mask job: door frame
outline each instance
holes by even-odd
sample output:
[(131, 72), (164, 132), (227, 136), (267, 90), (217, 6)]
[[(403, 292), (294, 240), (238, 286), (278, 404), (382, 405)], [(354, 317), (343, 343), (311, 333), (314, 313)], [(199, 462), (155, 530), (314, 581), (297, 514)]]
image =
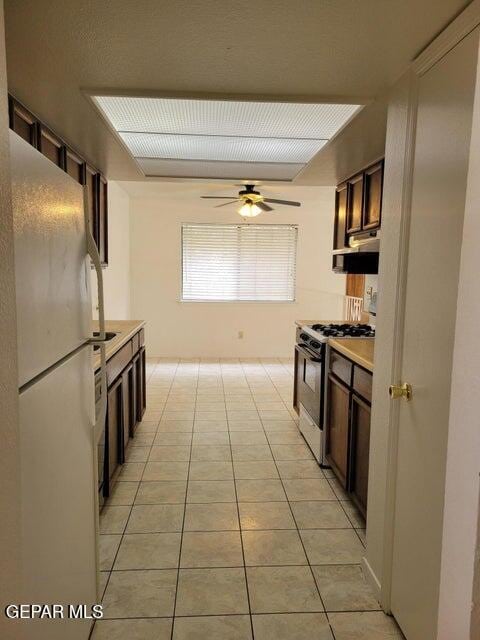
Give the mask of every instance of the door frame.
[(417, 105), (419, 79), (434, 65), (480, 24), (480, 0), (474, 0), (417, 57), (403, 76), (391, 90), (388, 113), (382, 225), (382, 246), (379, 269), (379, 288), (382, 292), (379, 302), (377, 319), (376, 354), (382, 353), (382, 359), (375, 357), (372, 410), (372, 441), (369, 489), (369, 520), (367, 524), (367, 552), (363, 562), (366, 574), (384, 610), (390, 613), (392, 578), (393, 549), (398, 449), (399, 406), (388, 398), (388, 385), (400, 382), (402, 362), (404, 318), (413, 178)]

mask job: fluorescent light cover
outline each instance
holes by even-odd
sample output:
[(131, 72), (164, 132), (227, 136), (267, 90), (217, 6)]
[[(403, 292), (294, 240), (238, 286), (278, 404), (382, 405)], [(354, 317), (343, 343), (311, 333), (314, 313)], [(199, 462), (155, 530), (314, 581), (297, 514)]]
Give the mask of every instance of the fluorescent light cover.
[[(299, 165), (299, 169), (285, 171), (291, 180), (333, 136), (361, 109), (361, 105), (343, 104), (238, 101), (114, 96), (93, 96), (94, 101), (106, 119), (121, 138), (133, 157), (139, 160), (203, 161), (218, 163), (251, 163)], [(262, 168), (252, 166), (247, 175), (237, 174), (233, 177), (259, 179), (264, 178)], [(219, 177), (221, 166), (212, 173), (207, 172), (203, 177)], [(225, 177), (230, 177), (232, 166), (225, 165)], [(170, 175), (179, 169), (178, 161), (176, 168), (159, 175)]]
[(128, 133), (121, 132), (120, 135), (134, 156), (140, 158), (152, 158), (202, 160), (234, 162), (267, 162), (306, 163), (328, 141), (311, 139), (281, 139), (212, 136), (199, 136), (170, 134)]

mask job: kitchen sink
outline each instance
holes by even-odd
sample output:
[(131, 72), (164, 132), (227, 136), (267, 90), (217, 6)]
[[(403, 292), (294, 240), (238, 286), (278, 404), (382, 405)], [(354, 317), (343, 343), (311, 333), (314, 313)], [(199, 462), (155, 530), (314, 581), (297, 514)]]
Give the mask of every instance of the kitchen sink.
[[(119, 332), (105, 332), (105, 337), (106, 341), (108, 341), (112, 339), (119, 334), (117, 333)], [(99, 337), (100, 333), (101, 332), (95, 331), (93, 333), (94, 338)]]
[[(105, 332), (105, 341), (109, 341), (116, 337), (117, 336), (119, 332)], [(94, 330), (93, 335), (94, 338), (98, 338), (101, 332), (95, 331)], [(94, 351), (98, 351), (100, 347), (98, 346), (100, 345), (94, 345)]]

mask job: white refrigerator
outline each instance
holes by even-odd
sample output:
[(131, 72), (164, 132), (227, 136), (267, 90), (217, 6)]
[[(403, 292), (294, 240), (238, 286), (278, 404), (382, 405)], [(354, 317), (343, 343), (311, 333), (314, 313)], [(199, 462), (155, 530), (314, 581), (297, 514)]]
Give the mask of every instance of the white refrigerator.
[[(90, 284), (90, 253), (93, 243), (85, 217), (83, 188), (65, 173), (14, 133), (10, 132), (12, 198), (14, 214), (20, 418), (23, 575), (23, 603), (84, 604), (88, 607), (97, 602), (97, 494), (96, 441), (99, 423), (103, 416), (95, 415), (94, 378), (92, 366), (92, 340)], [(87, 640), (92, 620), (20, 620), (26, 640)]]

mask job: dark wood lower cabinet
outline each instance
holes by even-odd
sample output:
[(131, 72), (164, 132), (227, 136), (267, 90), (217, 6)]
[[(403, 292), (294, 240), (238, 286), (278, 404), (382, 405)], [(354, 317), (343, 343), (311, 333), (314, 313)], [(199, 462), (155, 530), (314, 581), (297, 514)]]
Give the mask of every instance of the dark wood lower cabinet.
[[(372, 374), (332, 349), (330, 353), (327, 394), (326, 457), (340, 483), (365, 517), (367, 511), (369, 460)], [(339, 367), (339, 362), (348, 364), (350, 373), (341, 380), (338, 376), (343, 375), (345, 367)]]
[(366, 516), (368, 489), (369, 455), (370, 437), (370, 427), (371, 409), (370, 405), (355, 394), (352, 394), (351, 401), (351, 444), (350, 449), (351, 453), (350, 466), (350, 483), (349, 490), (355, 503), (356, 503), (363, 515)]
[(121, 452), (121, 463), (125, 462), (125, 453), (128, 446), (130, 436), (133, 431), (136, 420), (135, 408), (136, 402), (136, 389), (134, 388), (133, 373), (133, 362), (124, 371), (121, 376), (122, 382), (123, 418)]
[(106, 426), (105, 431), (105, 454), (103, 492), (104, 497), (109, 496), (112, 477), (119, 466), (125, 462), (127, 449), (129, 444), (130, 438), (134, 436), (137, 424), (141, 421), (146, 407), (146, 355), (144, 346), (138, 346), (144, 342), (142, 330), (116, 352), (107, 362), (107, 376), (108, 384)]
[(120, 441), (120, 437), (123, 427), (123, 408), (122, 385), (122, 379), (120, 378), (109, 387), (107, 398), (107, 414), (106, 418), (107, 424), (107, 429), (105, 430), (106, 442), (105, 449), (107, 453), (105, 459), (106, 460), (104, 485), (103, 486), (105, 496), (110, 495), (110, 481), (118, 466), (121, 460)]
[(137, 390), (137, 421), (141, 421), (146, 409), (146, 356), (145, 347), (141, 347), (139, 353), (137, 364), (137, 372), (136, 376)]
[(350, 429), (349, 422), (350, 393), (348, 388), (333, 376), (329, 373), (328, 380), (328, 406), (326, 452), (327, 460), (335, 471), (338, 478), (344, 488), (347, 488), (348, 470), (348, 465), (349, 433)]

